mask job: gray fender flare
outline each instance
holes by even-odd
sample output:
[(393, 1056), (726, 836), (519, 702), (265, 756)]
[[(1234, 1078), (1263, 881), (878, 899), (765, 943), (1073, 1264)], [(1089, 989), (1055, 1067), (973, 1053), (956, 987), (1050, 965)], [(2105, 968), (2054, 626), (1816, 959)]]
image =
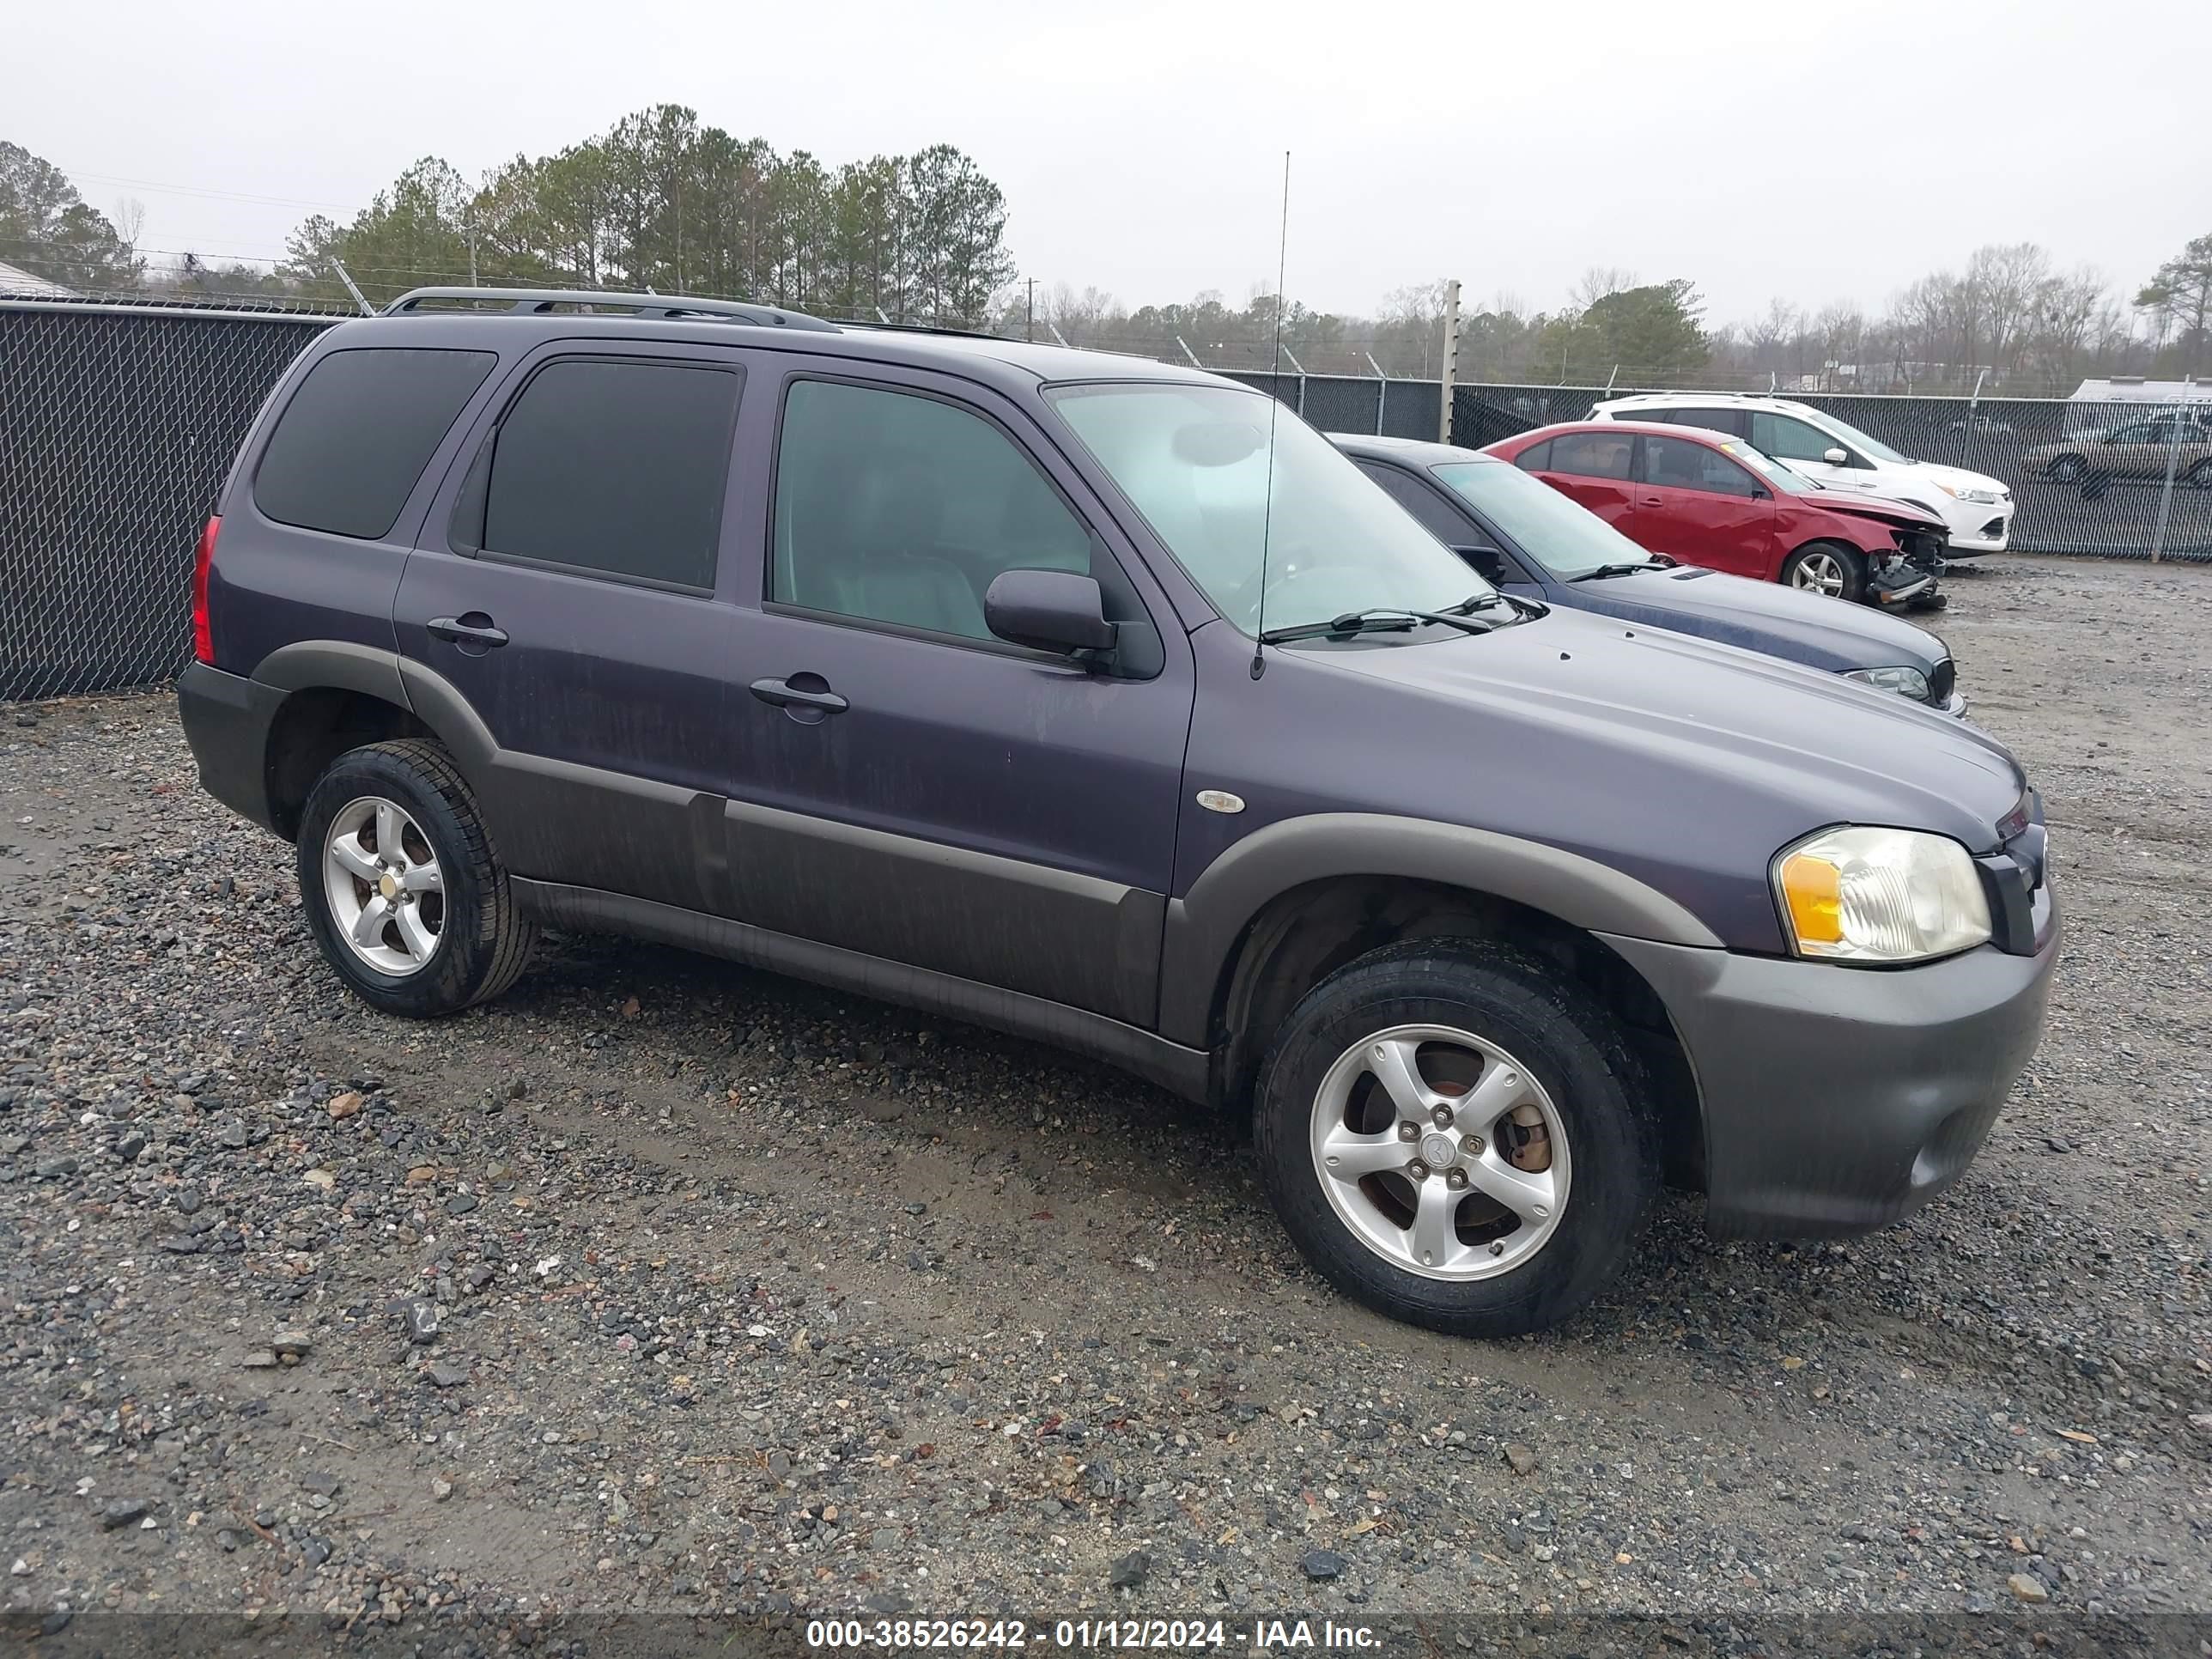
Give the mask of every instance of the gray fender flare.
[(1159, 1009), (1161, 1035), (1194, 1048), (1207, 1046), (1215, 992), (1253, 920), (1276, 896), (1304, 884), (1334, 878), (1398, 878), (1451, 886), (1519, 902), (1578, 928), (1689, 946), (1719, 948), (1723, 941), (1678, 902), (1611, 866), (1550, 845), (1471, 828), (1382, 814), (1327, 813), (1283, 820), (1255, 832), (1221, 854), (1168, 909)]
[(327, 688), (361, 692), (404, 708), (410, 706), (400, 672), (400, 659), (395, 652), (343, 641), (307, 641), (283, 646), (268, 653), (253, 669), (252, 678), (261, 684), (289, 692)]

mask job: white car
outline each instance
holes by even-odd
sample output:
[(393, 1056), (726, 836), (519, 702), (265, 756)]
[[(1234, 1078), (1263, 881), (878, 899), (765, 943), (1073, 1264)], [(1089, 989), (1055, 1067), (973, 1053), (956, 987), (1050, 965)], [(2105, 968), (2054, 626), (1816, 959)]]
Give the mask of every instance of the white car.
[(1861, 491), (1913, 503), (1943, 519), (1949, 530), (1948, 558), (2006, 550), (2014, 507), (2009, 488), (2000, 480), (1953, 466), (1911, 459), (1838, 418), (1802, 403), (1772, 397), (1686, 392), (1632, 395), (1596, 404), (1586, 418), (1668, 422), (1727, 432), (1829, 488)]

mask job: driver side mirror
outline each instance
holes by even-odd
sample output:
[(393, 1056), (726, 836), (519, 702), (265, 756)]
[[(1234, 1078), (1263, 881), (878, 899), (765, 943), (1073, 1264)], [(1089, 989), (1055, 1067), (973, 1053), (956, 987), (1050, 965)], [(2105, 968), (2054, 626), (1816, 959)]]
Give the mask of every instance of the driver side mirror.
[(1455, 545), (1451, 550), (1493, 586), (1503, 585), (1508, 579), (1502, 554), (1497, 548), (1480, 545)]
[(1839, 466), (1849, 465), (1850, 459), (1847, 452), (1840, 447), (1831, 447), (1824, 452), (1823, 459), (1829, 465)]
[(1095, 579), (1071, 572), (1025, 568), (1004, 571), (993, 580), (983, 599), (985, 623), (994, 635), (1018, 645), (1062, 655), (1111, 651), (1117, 641), (1117, 626), (1104, 618), (1101, 588)]

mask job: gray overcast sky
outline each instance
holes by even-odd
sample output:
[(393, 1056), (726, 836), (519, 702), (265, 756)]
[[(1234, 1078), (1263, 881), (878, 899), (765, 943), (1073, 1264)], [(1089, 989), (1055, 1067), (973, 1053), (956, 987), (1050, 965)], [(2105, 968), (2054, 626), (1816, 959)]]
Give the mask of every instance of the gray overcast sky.
[(866, 0), (777, 8), (694, 3), (404, 8), (233, 3), (212, 13), (160, 0), (118, 0), (93, 17), (66, 7), (24, 7), (8, 27), (14, 74), (0, 133), (68, 170), (94, 206), (143, 201), (148, 247), (266, 256), (316, 204), (339, 217), (423, 153), (441, 154), (472, 178), (508, 155), (554, 150), (653, 101), (687, 103), (706, 121), (834, 162), (947, 141), (968, 150), (1008, 194), (1011, 242), (1025, 276), (1103, 287), (1129, 306), (1273, 283), (1281, 151), (1293, 152), (1289, 292), (1326, 310), (1370, 311), (1395, 286), (1456, 275), (1477, 301), (1504, 291), (1548, 307), (1592, 264), (1698, 281), (1717, 322), (1749, 317), (1777, 293), (1812, 306), (1844, 297), (1878, 308), (1899, 285), (1990, 240), (2039, 240), (2062, 264), (2094, 264), (2128, 294), (2191, 236), (2212, 231), (2211, 8), (2202, 0), (1836, 0), (1836, 3), (1398, 3), (1227, 5), (1200, 0), (1093, 0), (1082, 6)]

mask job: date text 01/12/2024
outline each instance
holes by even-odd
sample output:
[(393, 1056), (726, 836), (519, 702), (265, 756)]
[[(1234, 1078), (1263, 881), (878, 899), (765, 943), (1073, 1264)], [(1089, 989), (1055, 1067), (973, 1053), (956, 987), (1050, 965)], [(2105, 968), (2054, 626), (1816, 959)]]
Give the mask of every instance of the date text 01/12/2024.
[(820, 1620), (809, 1621), (804, 1632), (807, 1648), (817, 1650), (1012, 1650), (1033, 1646), (1064, 1650), (1146, 1650), (1202, 1651), (1233, 1645), (1241, 1650), (1319, 1650), (1355, 1651), (1379, 1647), (1380, 1637), (1368, 1626), (1304, 1619), (1265, 1619), (1232, 1624), (1221, 1620), (1089, 1619), (1047, 1620), (902, 1618), (892, 1620)]

